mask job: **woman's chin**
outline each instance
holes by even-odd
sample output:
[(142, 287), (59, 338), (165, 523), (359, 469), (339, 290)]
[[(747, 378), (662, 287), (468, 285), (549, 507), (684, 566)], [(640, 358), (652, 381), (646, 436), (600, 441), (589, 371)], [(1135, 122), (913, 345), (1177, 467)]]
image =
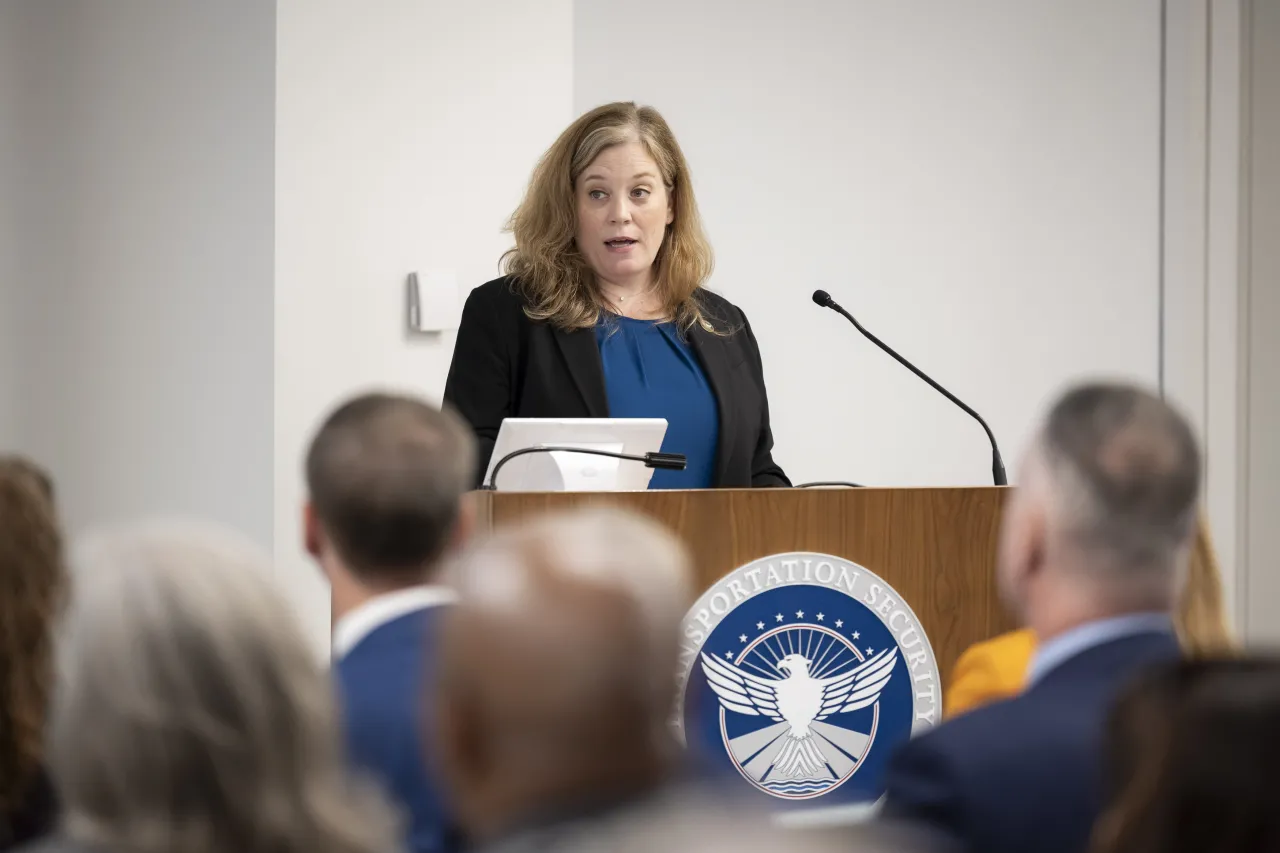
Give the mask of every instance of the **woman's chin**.
[(652, 266), (652, 259), (644, 258), (606, 258), (597, 270), (597, 274), (610, 279), (623, 279), (630, 278), (645, 272)]

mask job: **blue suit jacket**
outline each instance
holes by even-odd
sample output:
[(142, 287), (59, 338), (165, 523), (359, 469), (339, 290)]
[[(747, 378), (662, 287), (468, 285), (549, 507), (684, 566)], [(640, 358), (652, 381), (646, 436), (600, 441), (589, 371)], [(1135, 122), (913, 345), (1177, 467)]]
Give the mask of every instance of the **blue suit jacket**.
[(435, 664), (434, 633), (442, 607), (431, 607), (396, 618), (368, 634), (336, 664), (349, 757), (357, 771), (365, 771), (379, 783), (408, 820), (405, 842), (408, 853), (435, 853), (458, 850), (460, 844), (452, 818), (431, 768), (429, 750), (425, 748), (423, 734), (431, 722), (422, 699), (425, 680), (432, 677)]
[(966, 713), (905, 744), (890, 764), (883, 815), (888, 820), (902, 819), (927, 826), (956, 842), (959, 849), (995, 853), (1078, 853), (1085, 850), (1104, 796), (1102, 734), (1112, 702), (1121, 689), (1145, 667), (1176, 658), (1180, 653), (1176, 637), (1168, 631), (1139, 633), (1094, 646), (1059, 664), (1019, 697)]

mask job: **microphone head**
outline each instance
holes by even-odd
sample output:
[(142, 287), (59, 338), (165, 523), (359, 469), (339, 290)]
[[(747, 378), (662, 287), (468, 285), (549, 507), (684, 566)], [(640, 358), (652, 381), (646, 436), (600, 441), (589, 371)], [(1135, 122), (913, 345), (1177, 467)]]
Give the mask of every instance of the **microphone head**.
[(646, 467), (657, 469), (676, 470), (685, 470), (687, 466), (687, 455), (678, 453), (651, 452), (644, 454), (644, 460)]
[(833, 301), (831, 296), (824, 290), (819, 289), (814, 291), (812, 295), (812, 299), (814, 303), (822, 307), (830, 307)]

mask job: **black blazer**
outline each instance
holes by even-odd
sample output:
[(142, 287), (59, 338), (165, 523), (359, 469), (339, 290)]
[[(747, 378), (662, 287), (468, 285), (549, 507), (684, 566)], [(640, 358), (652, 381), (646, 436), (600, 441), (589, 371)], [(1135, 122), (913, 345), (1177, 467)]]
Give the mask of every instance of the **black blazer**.
[[(466, 300), (443, 398), (471, 424), (479, 441), (479, 480), (486, 473), (502, 419), (507, 417), (540, 418), (609, 417), (609, 410), (601, 360), (593, 329), (562, 331), (548, 323), (532, 321), (524, 312), (525, 300), (513, 288), (509, 276), (476, 287)], [(699, 360), (718, 402), (720, 429), (713, 487), (786, 486), (792, 485), (771, 455), (773, 444), (760, 353), (746, 317), (735, 305), (708, 291), (700, 291), (704, 313), (716, 327), (734, 330), (730, 335), (715, 335), (695, 326), (689, 333), (691, 347)]]

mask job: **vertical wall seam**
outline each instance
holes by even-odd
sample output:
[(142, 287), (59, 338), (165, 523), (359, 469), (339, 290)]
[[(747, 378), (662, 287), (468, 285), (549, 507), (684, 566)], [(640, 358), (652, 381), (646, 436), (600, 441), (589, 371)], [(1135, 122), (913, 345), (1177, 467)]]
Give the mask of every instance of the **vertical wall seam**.
[[(1203, 335), (1202, 340), (1202, 388), (1204, 439), (1207, 447), (1211, 433), (1210, 376), (1211, 372), (1210, 349), (1211, 324), (1210, 319), (1210, 271), (1212, 250), (1211, 185), (1211, 167), (1213, 144), (1212, 111), (1211, 107), (1213, 76), (1212, 33), (1212, 0), (1207, 0), (1204, 5), (1205, 24), (1204, 28), (1205, 50), (1205, 81), (1202, 107), (1205, 127), (1201, 178), (1202, 182), (1202, 213), (1204, 249), (1202, 256), (1201, 282)], [(1202, 464), (1206, 487), (1208, 476), (1208, 455), (1206, 451)]]
[(1158, 390), (1162, 398), (1166, 393), (1166, 336), (1167, 314), (1166, 294), (1167, 194), (1166, 187), (1167, 177), (1168, 65), (1168, 0), (1161, 0), (1160, 9), (1159, 90), (1158, 159), (1157, 310), (1158, 344), (1157, 363)]
[(1253, 30), (1254, 0), (1240, 0), (1240, 117), (1238, 227), (1238, 256), (1237, 283), (1238, 293), (1237, 386), (1238, 446), (1236, 464), (1237, 483), (1236, 562), (1238, 611), (1241, 615), (1241, 630), (1246, 633), (1250, 630), (1250, 550), (1251, 532), (1249, 499), (1251, 488), (1251, 375), (1252, 225), (1252, 194), (1251, 189), (1253, 132)]

